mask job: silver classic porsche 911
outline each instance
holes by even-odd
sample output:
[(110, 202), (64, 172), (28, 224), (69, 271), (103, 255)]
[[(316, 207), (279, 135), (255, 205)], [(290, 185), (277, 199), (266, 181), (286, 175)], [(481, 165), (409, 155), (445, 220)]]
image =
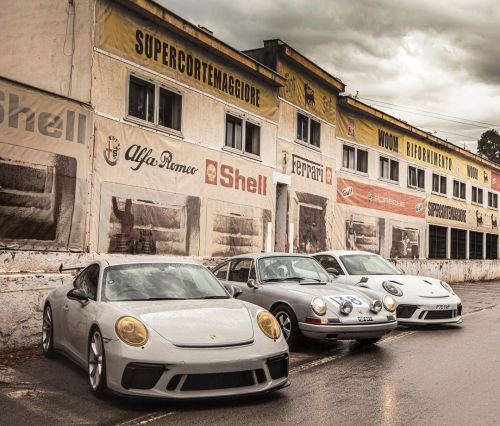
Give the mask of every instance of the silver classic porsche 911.
[(181, 260), (130, 256), (126, 258), (110, 258), (97, 261), (85, 267), (61, 267), (61, 270), (76, 269), (80, 271), (71, 284), (58, 288), (49, 294), (44, 304), (42, 336), (43, 351), (49, 357), (57, 351), (62, 351), (87, 370), (90, 387), (93, 393), (100, 396), (108, 389), (120, 394), (166, 398), (200, 398), (265, 393), (288, 386), (288, 348), (277, 321), (270, 313), (255, 305), (235, 299), (240, 291), (230, 287), (229, 291), (219, 283), (207, 269), (197, 263)]
[(373, 291), (340, 284), (334, 284), (327, 271), (314, 258), (304, 255), (280, 254), (259, 254), (240, 255), (232, 258), (213, 269), (215, 276), (225, 284), (239, 287), (242, 291), (241, 299), (261, 306), (273, 313), (277, 319), (289, 345), (293, 346), (300, 335), (312, 338), (333, 341), (354, 339), (363, 344), (371, 344), (377, 342), (383, 336), (396, 328), (397, 322), (394, 313), (395, 301), (389, 294), (382, 297)]

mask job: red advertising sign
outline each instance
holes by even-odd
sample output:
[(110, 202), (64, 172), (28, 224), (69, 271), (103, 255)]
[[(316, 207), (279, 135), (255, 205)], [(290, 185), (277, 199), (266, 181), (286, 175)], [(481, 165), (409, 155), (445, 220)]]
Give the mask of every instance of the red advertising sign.
[(223, 163), (219, 165), (217, 161), (206, 159), (205, 174), (205, 183), (213, 185), (220, 185), (224, 187), (262, 195), (267, 195), (267, 177), (263, 175), (251, 176), (244, 175), (238, 168)]
[(491, 187), (493, 190), (500, 191), (500, 174), (497, 173), (492, 171), (491, 174)]
[(409, 216), (425, 218), (425, 198), (401, 193), (390, 189), (362, 183), (342, 178), (337, 178), (337, 202), (339, 203), (379, 210)]

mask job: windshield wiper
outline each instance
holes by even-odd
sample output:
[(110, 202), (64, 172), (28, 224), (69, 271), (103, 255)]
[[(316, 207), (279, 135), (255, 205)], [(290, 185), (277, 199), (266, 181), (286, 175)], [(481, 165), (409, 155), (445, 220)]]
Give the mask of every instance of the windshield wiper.
[(149, 301), (170, 300), (187, 300), (187, 298), (179, 298), (161, 297), (152, 297), (154, 298), (136, 299), (137, 300), (145, 300)]
[(291, 281), (295, 281), (299, 282), (312, 280), (316, 282), (321, 282), (321, 280), (316, 278), (310, 278), (295, 276), (290, 277), (276, 278), (271, 278), (262, 280), (262, 282), (274, 282)]
[(191, 298), (189, 299), (204, 299), (202, 300), (209, 299), (227, 299), (231, 298), (229, 296), (221, 295), (215, 295), (211, 296), (205, 296), (201, 297)]

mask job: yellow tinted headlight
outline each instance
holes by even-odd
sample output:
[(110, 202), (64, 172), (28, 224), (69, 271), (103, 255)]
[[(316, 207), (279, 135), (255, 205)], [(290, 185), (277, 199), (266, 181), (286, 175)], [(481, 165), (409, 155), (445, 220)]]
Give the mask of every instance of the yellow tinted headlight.
[(394, 312), (396, 308), (396, 303), (393, 297), (389, 295), (385, 295), (383, 299), (383, 303), (385, 308), (390, 312)]
[(269, 312), (263, 311), (258, 314), (257, 319), (258, 324), (261, 330), (265, 335), (271, 339), (276, 340), (281, 336), (281, 329), (275, 317)]
[(142, 346), (147, 342), (148, 338), (148, 333), (146, 327), (138, 320), (132, 317), (125, 316), (118, 319), (116, 323), (115, 328), (117, 334), (120, 339), (127, 344), (133, 346)]

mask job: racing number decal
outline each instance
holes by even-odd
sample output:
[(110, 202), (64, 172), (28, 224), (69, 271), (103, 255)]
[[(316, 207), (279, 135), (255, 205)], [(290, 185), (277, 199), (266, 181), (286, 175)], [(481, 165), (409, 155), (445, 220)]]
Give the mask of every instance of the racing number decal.
[(364, 302), (357, 298), (358, 297), (347, 295), (343, 295), (345, 296), (330, 296), (330, 300), (331, 299), (340, 305), (341, 303), (349, 301), (350, 302), (355, 306), (362, 306), (366, 304)]

